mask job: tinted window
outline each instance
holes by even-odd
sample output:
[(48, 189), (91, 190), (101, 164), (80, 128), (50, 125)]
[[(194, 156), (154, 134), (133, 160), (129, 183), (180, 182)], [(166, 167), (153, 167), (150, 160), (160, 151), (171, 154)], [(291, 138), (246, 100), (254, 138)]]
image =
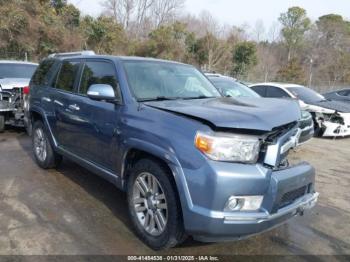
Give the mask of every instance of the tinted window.
[(277, 87), (269, 86), (268, 88), (267, 86), (267, 91), (266, 95), (267, 97), (276, 98), (290, 98), (290, 96), (283, 90)]
[(326, 100), (324, 96), (321, 95), (315, 91), (309, 88), (305, 87), (289, 87), (288, 90), (293, 93), (296, 97), (303, 101), (307, 103), (318, 102)]
[(55, 87), (58, 89), (60, 89), (71, 92), (74, 90), (74, 85), (75, 81), (79, 68), (80, 62), (64, 61), (61, 66)]
[(213, 85), (205, 76), (192, 66), (173, 63), (146, 61), (125, 61), (123, 64), (128, 77), (129, 85), (134, 95), (139, 101), (152, 100), (159, 98), (176, 99), (188, 99), (212, 97), (217, 97), (221, 96), (217, 89)]
[(266, 97), (266, 86), (252, 86), (251, 89), (252, 89), (261, 96), (264, 97)]
[(106, 84), (111, 85), (116, 91), (118, 86), (118, 82), (116, 76), (115, 68), (113, 64), (106, 62), (99, 62), (95, 61), (97, 62), (86, 62), (84, 67), (80, 86), (79, 93), (84, 94), (88, 93), (87, 92), (89, 87), (94, 84)]
[(25, 78), (30, 79), (33, 75), (37, 67), (36, 65), (23, 64), (11, 63), (0, 63), (0, 79), (3, 78)]
[(252, 97), (250, 98), (256, 97), (254, 98), (260, 97), (259, 95), (248, 87), (236, 81), (229, 79), (215, 77), (213, 78), (209, 78), (213, 83), (220, 91), (224, 96), (237, 97)]
[(40, 65), (33, 76), (32, 81), (33, 84), (36, 85), (43, 85), (48, 84), (45, 82), (49, 79), (47, 79), (47, 75), (50, 70), (52, 66), (55, 62), (54, 60), (44, 60)]

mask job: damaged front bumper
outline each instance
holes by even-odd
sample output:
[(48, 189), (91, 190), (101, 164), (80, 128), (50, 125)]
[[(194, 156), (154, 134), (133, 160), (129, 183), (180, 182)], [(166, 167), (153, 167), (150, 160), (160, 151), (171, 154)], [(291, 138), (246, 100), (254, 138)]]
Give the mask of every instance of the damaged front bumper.
[(337, 113), (333, 115), (336, 116), (338, 121), (335, 121), (334, 118), (330, 117), (329, 119), (323, 120), (320, 124), (323, 131), (323, 137), (341, 137), (350, 136), (350, 113)]
[(21, 95), (8, 91), (1, 91), (0, 89), (0, 114), (4, 116), (5, 118), (5, 124), (8, 125), (19, 127), (24, 127), (24, 112), (22, 107), (23, 99)]

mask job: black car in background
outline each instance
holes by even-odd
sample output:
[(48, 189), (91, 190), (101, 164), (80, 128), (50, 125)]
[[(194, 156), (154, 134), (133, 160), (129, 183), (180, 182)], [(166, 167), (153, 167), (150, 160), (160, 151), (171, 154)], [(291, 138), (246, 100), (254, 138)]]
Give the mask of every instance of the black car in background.
[(323, 94), (325, 95), (323, 96), (329, 100), (341, 101), (348, 102), (350, 103), (350, 88), (346, 89), (344, 89), (330, 92)]

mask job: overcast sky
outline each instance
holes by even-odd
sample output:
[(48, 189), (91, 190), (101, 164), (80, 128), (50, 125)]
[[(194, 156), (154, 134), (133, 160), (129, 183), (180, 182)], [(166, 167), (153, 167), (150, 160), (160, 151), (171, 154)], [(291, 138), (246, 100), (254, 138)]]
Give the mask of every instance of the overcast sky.
[[(300, 6), (307, 10), (308, 15), (311, 19), (316, 20), (320, 16), (325, 14), (334, 13), (340, 14), (346, 18), (350, 18), (350, 0), (187, 0), (186, 3), (185, 11), (193, 14), (197, 14), (204, 10), (210, 11), (221, 23), (239, 26), (246, 24), (253, 26), (256, 24), (257, 20), (262, 20), (267, 30), (280, 15), (280, 14), (292, 6)], [(104, 0), (70, 0), (69, 2), (76, 4), (84, 13), (96, 16), (101, 12), (100, 2)]]

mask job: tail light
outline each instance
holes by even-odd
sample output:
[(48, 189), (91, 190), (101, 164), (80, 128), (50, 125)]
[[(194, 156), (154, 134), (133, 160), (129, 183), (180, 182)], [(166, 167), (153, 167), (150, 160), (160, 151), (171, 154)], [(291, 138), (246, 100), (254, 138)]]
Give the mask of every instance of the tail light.
[(29, 95), (30, 89), (30, 87), (29, 86), (25, 86), (23, 89), (23, 94), (28, 95)]

